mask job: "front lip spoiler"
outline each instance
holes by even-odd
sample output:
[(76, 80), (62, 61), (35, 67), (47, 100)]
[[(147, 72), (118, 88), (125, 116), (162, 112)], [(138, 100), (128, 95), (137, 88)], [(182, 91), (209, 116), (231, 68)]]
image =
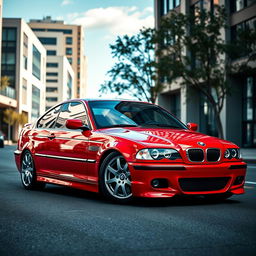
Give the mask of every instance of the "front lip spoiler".
[(185, 170), (187, 169), (183, 166), (155, 166), (157, 165), (151, 166), (146, 166), (136, 165), (134, 166), (133, 166), (135, 170), (175, 170), (173, 171), (180, 170)]
[(247, 164), (243, 164), (239, 165), (230, 165), (229, 169), (246, 169), (247, 168)]

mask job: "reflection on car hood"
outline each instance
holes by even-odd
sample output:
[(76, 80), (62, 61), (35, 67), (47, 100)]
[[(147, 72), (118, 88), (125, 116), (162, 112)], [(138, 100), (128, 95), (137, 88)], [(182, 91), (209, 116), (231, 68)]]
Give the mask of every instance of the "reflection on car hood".
[(165, 146), (177, 148), (181, 147), (183, 149), (194, 147), (199, 147), (198, 142), (203, 142), (207, 148), (212, 147), (222, 148), (225, 144), (230, 146), (234, 146), (234, 144), (230, 142), (221, 139), (196, 132), (188, 130), (182, 129), (151, 129), (134, 127), (128, 128), (111, 128), (102, 130), (102, 132), (115, 137), (124, 138), (150, 147), (154, 146), (158, 147)]

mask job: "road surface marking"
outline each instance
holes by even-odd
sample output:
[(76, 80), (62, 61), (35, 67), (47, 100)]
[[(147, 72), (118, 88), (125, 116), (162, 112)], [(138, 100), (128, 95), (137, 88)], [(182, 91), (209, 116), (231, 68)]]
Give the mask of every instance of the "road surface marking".
[(247, 184), (251, 184), (256, 185), (256, 182), (246, 181), (244, 182)]

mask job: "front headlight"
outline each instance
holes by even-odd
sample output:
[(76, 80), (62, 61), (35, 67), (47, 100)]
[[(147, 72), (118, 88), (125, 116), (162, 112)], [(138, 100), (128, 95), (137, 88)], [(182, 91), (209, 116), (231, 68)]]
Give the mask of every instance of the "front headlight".
[(149, 149), (143, 149), (137, 152), (136, 157), (136, 159), (145, 160), (160, 160), (164, 158), (168, 159), (173, 160), (181, 158), (181, 157), (178, 151), (174, 149), (155, 148), (151, 148)]
[(226, 149), (226, 150), (224, 154), (224, 157), (230, 159), (234, 158), (239, 159), (241, 158), (240, 149), (236, 148), (230, 148)]

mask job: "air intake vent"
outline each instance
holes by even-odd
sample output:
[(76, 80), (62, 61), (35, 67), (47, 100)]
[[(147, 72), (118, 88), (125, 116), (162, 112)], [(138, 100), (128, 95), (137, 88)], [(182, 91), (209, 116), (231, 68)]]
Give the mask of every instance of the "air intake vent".
[(216, 162), (220, 160), (220, 151), (219, 149), (209, 148), (211, 149), (207, 149), (207, 161), (212, 162)]
[(204, 160), (204, 153), (202, 149), (188, 149), (187, 152), (188, 157), (190, 161), (195, 162), (203, 162)]
[(217, 177), (215, 178), (183, 178), (179, 179), (179, 183), (181, 188), (184, 192), (194, 192), (213, 191), (217, 191), (225, 188), (226, 185), (230, 178), (228, 177)]

